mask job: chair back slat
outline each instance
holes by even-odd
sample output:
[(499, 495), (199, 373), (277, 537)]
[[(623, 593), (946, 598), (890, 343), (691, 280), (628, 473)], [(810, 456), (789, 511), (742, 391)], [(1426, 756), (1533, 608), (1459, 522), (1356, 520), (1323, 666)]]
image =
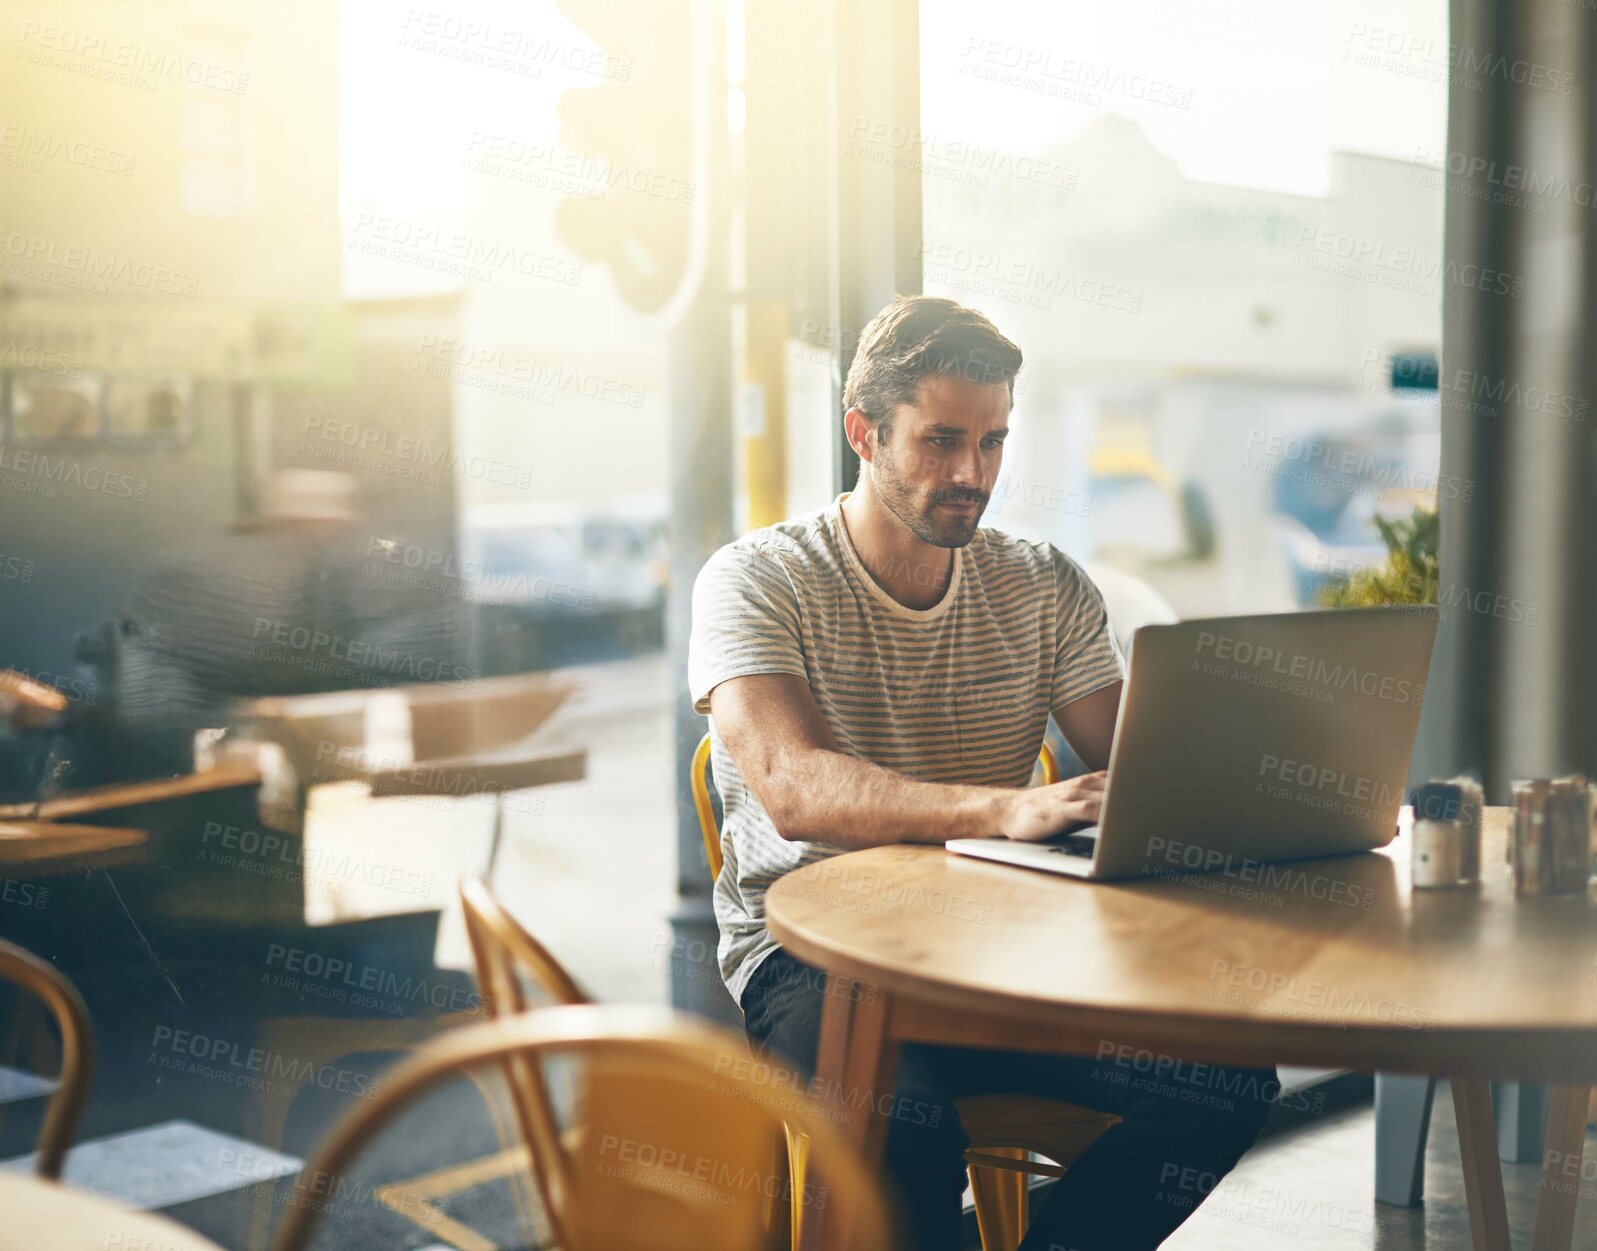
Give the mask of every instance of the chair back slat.
[[(590, 1001), (558, 959), (518, 923), (479, 877), (461, 882), (461, 899), (484, 1013), (492, 1018), (520, 1015), (536, 1005), (530, 1003), (524, 987), (524, 976), (555, 1006), (584, 1005)], [(564, 1152), (560, 1147), (560, 1126), (554, 1098), (544, 1071), (521, 1056), (507, 1057), (502, 1067), (522, 1136), (531, 1154), (533, 1178), (546, 1215), (561, 1245), (565, 1242), (562, 1215), (571, 1204), (572, 1183)]]
[(700, 741), (695, 751), (690, 769), (690, 786), (712, 881), (720, 877), (723, 861), (720, 839), (710, 793), (710, 765), (712, 745), (711, 735), (706, 733)]

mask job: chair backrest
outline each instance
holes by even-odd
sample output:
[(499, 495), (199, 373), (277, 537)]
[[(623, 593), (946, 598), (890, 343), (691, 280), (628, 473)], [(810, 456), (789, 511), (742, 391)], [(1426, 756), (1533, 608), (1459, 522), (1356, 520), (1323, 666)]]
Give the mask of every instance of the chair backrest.
[(779, 1245), (787, 1230), (781, 1215), (790, 1189), (783, 1122), (811, 1137), (810, 1169), (796, 1201), (825, 1222), (852, 1251), (874, 1251), (892, 1244), (885, 1206), (857, 1152), (839, 1134), (824, 1110), (800, 1089), (771, 1085), (769, 1067), (752, 1064), (743, 1039), (663, 1008), (577, 1006), (551, 1008), (453, 1030), (433, 1040), (387, 1073), (379, 1096), (361, 1101), (337, 1124), (303, 1170), (274, 1242), (274, 1251), (298, 1251), (305, 1246), (323, 1196), (343, 1191), (343, 1175), (364, 1144), (400, 1111), (447, 1080), (513, 1061), (534, 1069), (569, 1060), (581, 1070), (582, 1099), (574, 1131), (536, 1118), (530, 1149), (548, 1162), (559, 1200), (557, 1230), (561, 1251), (674, 1251), (685, 1246), (710, 1251), (738, 1251)]
[(61, 1039), (61, 1065), (57, 1088), (49, 1102), (37, 1144), (35, 1166), (37, 1174), (48, 1179), (59, 1179), (64, 1158), (85, 1102), (93, 1062), (92, 1029), (87, 1008), (73, 984), (47, 962), (16, 945), (0, 940), (0, 978), (13, 983), (42, 1000), (55, 1020)]
[[(461, 882), (460, 891), (483, 1013), (490, 1017), (510, 1017), (544, 1005), (529, 1004), (522, 978), (532, 981), (553, 1006), (585, 1005), (591, 1002), (559, 960), (521, 926), (500, 903), (482, 878), (467, 878)], [(540, 1068), (512, 1055), (502, 1065), (522, 1137), (529, 1148), (556, 1123), (555, 1101)], [(559, 1215), (566, 1205), (559, 1175), (553, 1169), (550, 1157), (533, 1149), (530, 1169), (545, 1213), (556, 1233), (558, 1245), (564, 1246)]]
[(710, 796), (710, 763), (712, 744), (711, 734), (706, 733), (697, 745), (690, 768), (690, 786), (712, 880), (719, 878), (723, 861), (719, 832)]
[[(720, 835), (716, 822), (710, 796), (710, 763), (712, 744), (711, 734), (705, 733), (695, 750), (690, 768), (690, 785), (712, 880), (719, 878), (723, 863)], [(1058, 781), (1058, 768), (1054, 755), (1045, 741), (1041, 746), (1039, 757), (1043, 785), (1050, 785)]]
[(466, 927), (473, 954), (479, 991), (486, 1015), (502, 1015), (524, 1011), (533, 1006), (527, 1002), (521, 978), (530, 978), (555, 1005), (585, 1004), (592, 1001), (556, 957), (523, 928), (500, 903), (482, 878), (468, 878), (461, 881), (460, 890)]

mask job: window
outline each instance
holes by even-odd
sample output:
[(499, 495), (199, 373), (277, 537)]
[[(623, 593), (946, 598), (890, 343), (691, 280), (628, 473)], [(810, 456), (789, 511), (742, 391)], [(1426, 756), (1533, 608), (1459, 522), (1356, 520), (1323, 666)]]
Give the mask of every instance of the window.
[(1382, 5), (1374, 25), (1412, 31), (1415, 63), (1379, 51), (1366, 57), (1369, 4), (1325, 14), (1302, 6), (1189, 6), (1176, 0), (1052, 8), (1002, 1), (975, 12), (944, 0), (923, 0), (921, 162), (924, 199), (924, 290), (979, 307), (1027, 353), (1003, 477), (985, 520), (1028, 537), (1051, 540), (1091, 567), (1113, 568), (1150, 584), (1182, 616), (1312, 607), (1323, 585), (1385, 554), (1373, 520), (1434, 502), (1439, 452), (1436, 390), (1413, 384), (1412, 363), (1438, 354), (1446, 77), (1425, 74), (1424, 47), (1446, 46), (1444, 5)]

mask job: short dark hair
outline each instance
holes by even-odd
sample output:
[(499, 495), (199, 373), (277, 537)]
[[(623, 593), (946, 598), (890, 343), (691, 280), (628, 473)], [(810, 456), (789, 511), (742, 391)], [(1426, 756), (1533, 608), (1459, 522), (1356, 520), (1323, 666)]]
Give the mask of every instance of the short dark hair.
[(899, 296), (873, 318), (861, 335), (847, 376), (843, 397), (845, 411), (858, 407), (882, 437), (889, 433), (891, 412), (897, 404), (915, 404), (922, 383), (930, 377), (954, 374), (976, 383), (1006, 383), (1012, 402), (1014, 380), (1022, 365), (1022, 351), (983, 314), (944, 297)]

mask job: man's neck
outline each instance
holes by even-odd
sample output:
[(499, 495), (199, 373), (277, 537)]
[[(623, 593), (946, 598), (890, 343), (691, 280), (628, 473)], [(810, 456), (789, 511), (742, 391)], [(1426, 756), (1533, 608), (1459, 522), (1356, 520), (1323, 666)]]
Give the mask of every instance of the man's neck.
[(868, 477), (864, 477), (842, 503), (842, 512), (848, 535), (864, 568), (885, 593), (908, 609), (925, 610), (941, 602), (952, 576), (955, 550), (928, 544), (916, 537), (883, 503), (870, 484)]

